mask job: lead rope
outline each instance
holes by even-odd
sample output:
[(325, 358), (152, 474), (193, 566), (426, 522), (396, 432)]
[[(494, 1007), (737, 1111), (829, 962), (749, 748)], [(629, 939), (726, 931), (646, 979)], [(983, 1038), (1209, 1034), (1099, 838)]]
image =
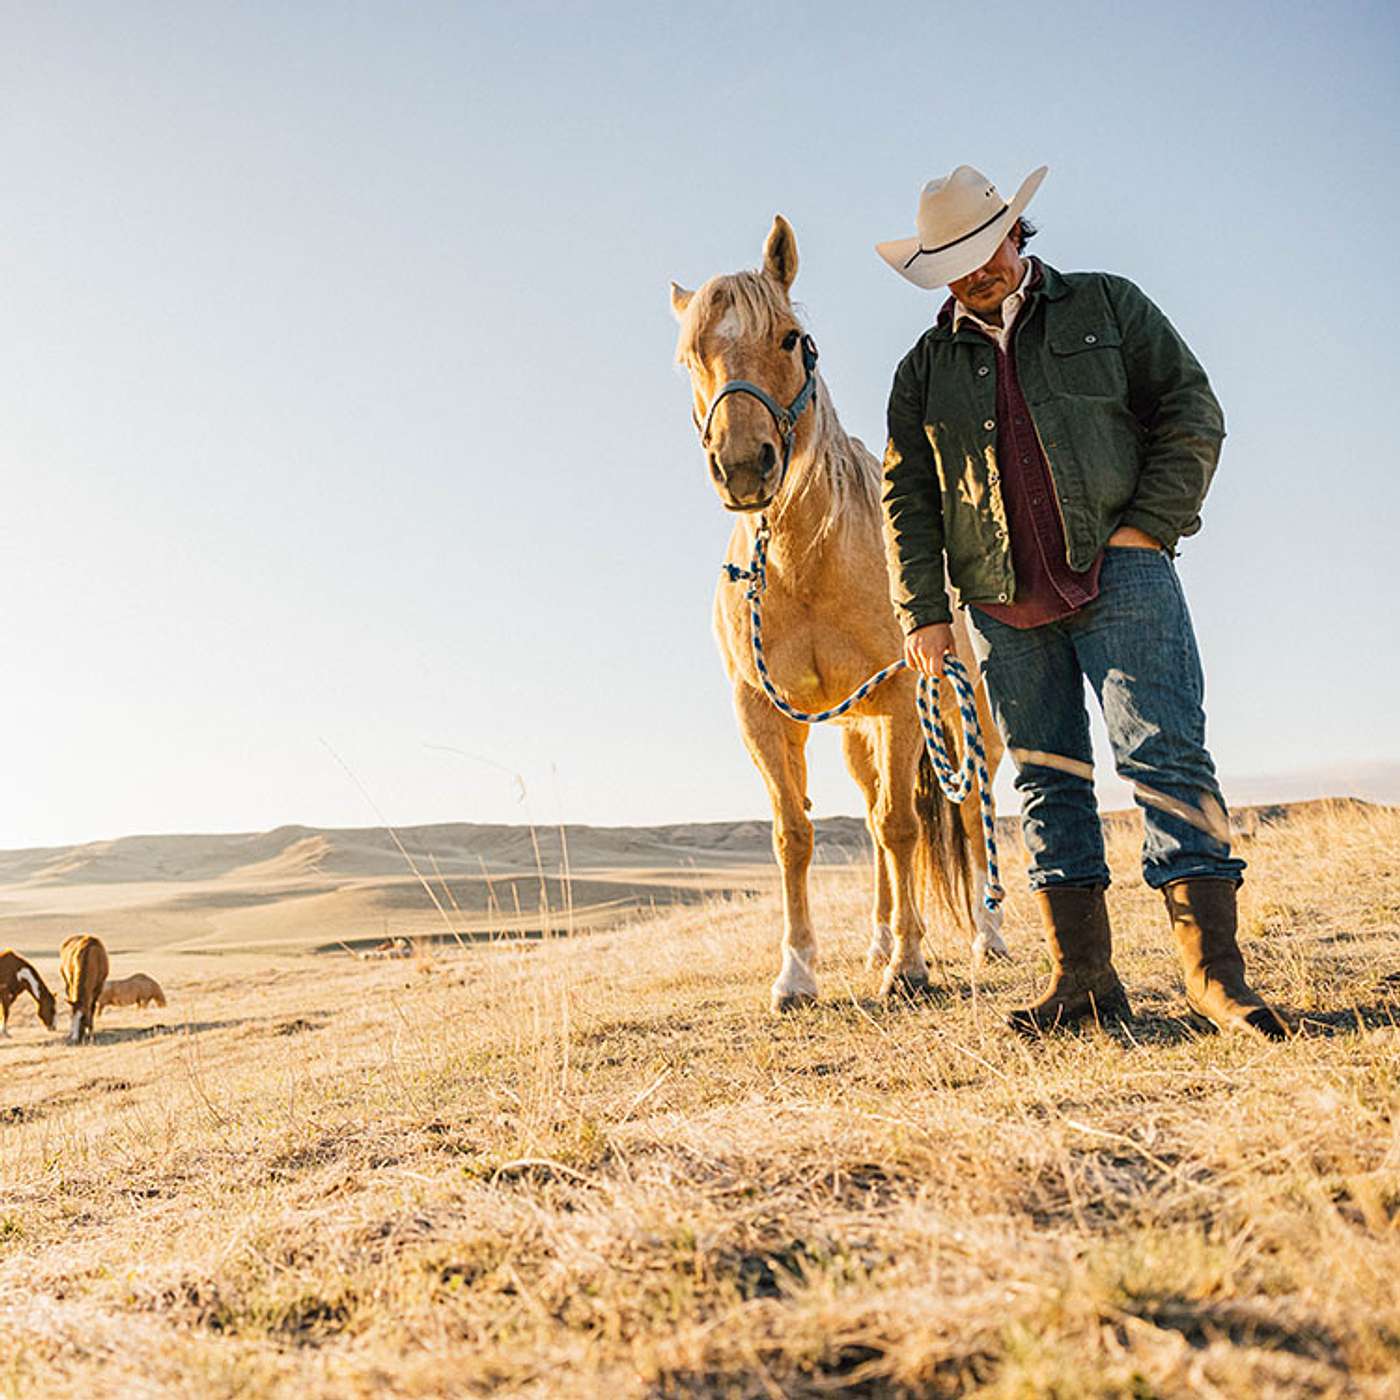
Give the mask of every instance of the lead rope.
[[(944, 671), (954, 691), (963, 728), (963, 757), (956, 770), (949, 756), (938, 717), (937, 682), (920, 673), (917, 681), (916, 704), (925, 746), (942, 793), (954, 805), (964, 802), (977, 780), (988, 878), (982, 901), (989, 912), (995, 912), (1004, 898), (999, 872), (992, 791), (973, 686), (964, 664), (952, 653), (944, 657)], [(731, 583), (748, 582), (745, 597), (749, 604), (752, 651), (762, 687), (775, 707), (791, 719), (809, 725), (825, 722), (843, 715), (885, 681), (908, 666), (903, 657), (873, 674), (837, 705), (819, 712), (803, 712), (781, 696), (770, 677), (763, 649), (760, 599), (766, 588), (767, 549), (770, 531), (765, 515), (760, 517), (749, 569), (727, 562), (721, 567)]]

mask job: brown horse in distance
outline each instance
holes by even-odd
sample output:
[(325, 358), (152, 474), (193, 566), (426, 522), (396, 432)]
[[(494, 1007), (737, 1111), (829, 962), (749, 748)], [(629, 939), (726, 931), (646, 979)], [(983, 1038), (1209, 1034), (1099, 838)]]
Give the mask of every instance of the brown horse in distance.
[[(793, 230), (779, 215), (766, 240), (762, 269), (713, 278), (693, 292), (672, 283), (670, 304), (680, 324), (677, 359), (688, 371), (709, 474), (724, 507), (737, 514), (726, 560), (740, 570), (750, 565), (760, 510), (771, 530), (763, 605), (766, 661), (776, 687), (792, 705), (812, 713), (831, 707), (902, 653), (902, 635), (889, 600), (882, 527), (880, 465), (871, 453), (843, 430), (824, 382), (805, 363), (803, 331), (789, 297), (799, 260)], [(846, 765), (862, 790), (874, 849), (875, 892), (868, 965), (883, 969), (882, 992), (917, 991), (929, 982), (921, 946), (924, 905), (948, 909), (972, 940), (974, 956), (1005, 953), (998, 917), (979, 908), (986, 877), (977, 791), (954, 812), (938, 790), (924, 750), (914, 700), (915, 678), (907, 669), (890, 678), (838, 720)], [(775, 1011), (815, 1000), (817, 946), (808, 904), (807, 877), (813, 851), (805, 752), (810, 727), (780, 714), (765, 694), (752, 652), (745, 589), (721, 579), (714, 603), (714, 627), (744, 743), (765, 781), (773, 810), (773, 843), (783, 882), (783, 961), (771, 995)], [(796, 401), (810, 374), (815, 384), (810, 404), (797, 416), (785, 477), (783, 441), (768, 408), (747, 392), (720, 395), (721, 386), (740, 380), (760, 387), (781, 406)], [(990, 772), (995, 773), (1001, 750), (981, 687), (977, 696)], [(978, 674), (961, 616), (954, 625), (958, 652), (972, 674)], [(953, 727), (957, 707), (946, 685), (941, 691), (945, 728)]]
[(96, 1004), (99, 1011), (109, 1007), (142, 1007), (149, 1003), (162, 1007), (166, 1006), (166, 998), (159, 984), (150, 976), (138, 973), (124, 978), (106, 980)]
[(8, 1021), (12, 1004), (21, 992), (27, 991), (35, 1000), (41, 1021), (50, 1030), (55, 1029), (55, 998), (35, 968), (26, 960), (9, 948), (0, 953), (0, 1010), (3, 1014), (3, 1022), (0, 1026), (0, 1034), (8, 1036)]
[(67, 1043), (75, 1045), (91, 1039), (98, 1001), (109, 971), (109, 958), (102, 942), (89, 934), (69, 936), (60, 947), (60, 967), (66, 994), (72, 1014)]

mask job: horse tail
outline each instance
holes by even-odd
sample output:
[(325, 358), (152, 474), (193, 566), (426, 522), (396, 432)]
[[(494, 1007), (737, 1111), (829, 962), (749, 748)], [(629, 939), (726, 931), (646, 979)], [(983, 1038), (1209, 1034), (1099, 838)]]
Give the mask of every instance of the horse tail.
[(960, 926), (970, 926), (972, 919), (972, 879), (969, 843), (958, 811), (941, 790), (926, 748), (921, 751), (915, 786), (915, 805), (921, 831), (915, 870), (924, 903), (938, 907)]

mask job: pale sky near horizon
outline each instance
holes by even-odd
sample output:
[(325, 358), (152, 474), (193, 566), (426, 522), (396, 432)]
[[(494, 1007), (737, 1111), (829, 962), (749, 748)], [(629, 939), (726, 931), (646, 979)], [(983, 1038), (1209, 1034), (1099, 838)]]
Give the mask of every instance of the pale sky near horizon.
[[(872, 243), (911, 232), (918, 186), (967, 160), (1009, 192), (1040, 162), (1051, 170), (1031, 210), (1047, 262), (1128, 275), (1161, 304), (1210, 371), (1231, 431), (1200, 533), (1179, 560), (1207, 664), (1211, 744), (1228, 793), (1399, 770), (1400, 660), (1395, 600), (1397, 310), (1400, 19), (1393, 4), (926, 4), (885, 12), (848, 5), (71, 4), (0, 5), (0, 578), (7, 673), (0, 694), (0, 848), (137, 833), (460, 820), (631, 823), (767, 816), (766, 797), (736, 734), (709, 627), (710, 596), (729, 529), (696, 446), (665, 288), (755, 264), (775, 210), (794, 222), (802, 261), (797, 284), (843, 423), (878, 450), (890, 373), (939, 304), (888, 272)], [(818, 814), (859, 810), (831, 735), (818, 735), (812, 790)]]

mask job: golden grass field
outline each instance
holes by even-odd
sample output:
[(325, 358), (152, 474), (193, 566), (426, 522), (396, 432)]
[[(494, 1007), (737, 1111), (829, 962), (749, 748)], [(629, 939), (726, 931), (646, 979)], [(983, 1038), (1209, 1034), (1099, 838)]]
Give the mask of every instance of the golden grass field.
[(115, 956), (113, 972), (152, 971), (167, 985), (168, 1008), (105, 1013), (94, 1046), (72, 1050), (40, 1027), (25, 1001), (0, 1049), (0, 1392), (6, 1395), (317, 1396), (1396, 1396), (1400, 1377), (1400, 809), (1334, 805), (1305, 810), (1244, 836), (1243, 940), (1260, 988), (1302, 1017), (1303, 1035), (1282, 1047), (1197, 1034), (1187, 1026), (1161, 907), (1136, 879), (1132, 829), (1112, 828), (1119, 963), (1139, 1015), (1131, 1030), (1025, 1043), (1002, 1031), (1001, 1014), (1041, 976), (1045, 964), (1010, 846), (1008, 935), (1019, 959), (972, 984), (963, 949), (931, 937), (946, 993), (923, 1004), (879, 1005), (860, 959), (868, 937), (864, 872), (831, 866), (814, 874), (824, 949), (822, 1005), (779, 1022), (765, 1011), (780, 922), (773, 895), (715, 893), (574, 938), (436, 948), (410, 961), (150, 949), (138, 962)]

